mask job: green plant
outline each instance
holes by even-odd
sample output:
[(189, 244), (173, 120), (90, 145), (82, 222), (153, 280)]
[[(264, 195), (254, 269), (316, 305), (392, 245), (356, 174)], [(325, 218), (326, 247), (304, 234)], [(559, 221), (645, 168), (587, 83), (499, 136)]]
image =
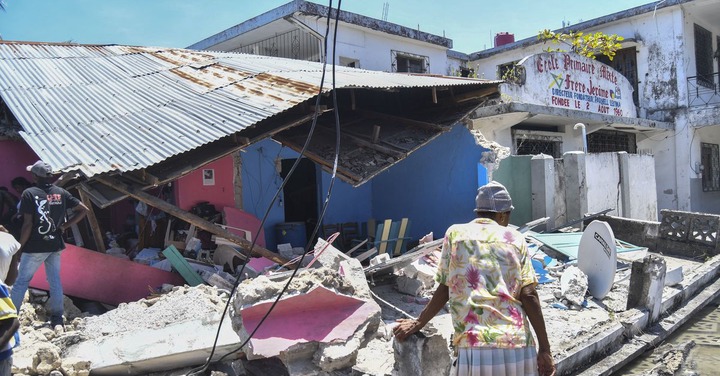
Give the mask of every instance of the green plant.
[[(607, 56), (611, 61), (614, 58), (616, 51), (622, 48), (621, 42), (625, 39), (615, 34), (606, 34), (602, 32), (588, 33), (579, 32), (557, 33), (546, 29), (539, 32), (538, 39), (543, 42), (550, 42), (554, 44), (558, 44), (562, 43), (568, 46), (572, 52), (594, 59), (596, 55), (602, 55)], [(549, 48), (546, 49), (547, 52), (568, 52), (559, 48)]]

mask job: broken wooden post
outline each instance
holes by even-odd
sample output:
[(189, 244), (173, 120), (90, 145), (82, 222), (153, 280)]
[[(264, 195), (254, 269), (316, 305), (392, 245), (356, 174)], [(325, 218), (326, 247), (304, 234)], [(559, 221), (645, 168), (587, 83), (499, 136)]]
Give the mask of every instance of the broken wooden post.
[(78, 188), (79, 195), (84, 205), (88, 207), (88, 212), (86, 217), (90, 225), (97, 251), (102, 253), (106, 253), (106, 249), (103, 238), (102, 232), (94, 212), (93, 205), (88, 194), (81, 188)]
[[(115, 179), (108, 177), (98, 177), (94, 179), (118, 191), (183, 220), (199, 228), (226, 239), (240, 246), (245, 250), (250, 250), (251, 242), (217, 225), (198, 216), (183, 210), (161, 199), (147, 193), (137, 188)], [(257, 245), (255, 245), (250, 252), (261, 256), (281, 265), (287, 264), (288, 260), (273, 252)]]
[(375, 144), (378, 142), (378, 141), (381, 128), (379, 125), (375, 125), (373, 126), (372, 143)]
[(627, 309), (636, 308), (648, 309), (649, 319), (649, 323), (656, 322), (661, 313), (662, 301), (662, 296), (666, 272), (666, 263), (663, 258), (655, 255), (648, 255), (644, 259), (635, 261), (632, 264), (631, 277), (629, 287), (627, 302)]

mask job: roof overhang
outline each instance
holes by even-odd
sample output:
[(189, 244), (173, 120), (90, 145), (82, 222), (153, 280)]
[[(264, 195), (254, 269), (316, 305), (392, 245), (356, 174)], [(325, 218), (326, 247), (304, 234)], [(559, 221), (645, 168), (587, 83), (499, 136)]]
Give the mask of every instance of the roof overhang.
[(495, 131), (505, 129), (520, 124), (548, 126), (573, 125), (577, 123), (584, 123), (588, 128), (588, 133), (604, 128), (610, 128), (621, 131), (637, 133), (645, 133), (669, 131), (674, 129), (673, 123), (663, 122), (638, 118), (619, 117), (576, 110), (531, 104), (512, 102), (481, 107), (473, 111), (469, 118), (472, 122), (472, 128), (484, 131), (491, 130)]

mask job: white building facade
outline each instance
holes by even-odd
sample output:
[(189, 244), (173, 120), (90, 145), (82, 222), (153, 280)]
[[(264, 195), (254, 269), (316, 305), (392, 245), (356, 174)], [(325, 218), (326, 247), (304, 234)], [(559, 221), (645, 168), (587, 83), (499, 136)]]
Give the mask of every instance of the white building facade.
[[(505, 111), (502, 115), (483, 113), (476, 118), (475, 125), (486, 137), (512, 149), (513, 154), (542, 152), (555, 155), (574, 150), (582, 150), (583, 140), (582, 131), (574, 126), (578, 122), (586, 124), (588, 151), (626, 151), (632, 153), (649, 153), (654, 155), (658, 209), (668, 209), (720, 213), (720, 97), (718, 77), (720, 66), (720, 2), (709, 0), (679, 0), (649, 4), (571, 26), (566, 30), (615, 34), (626, 38), (613, 62), (604, 57), (597, 58), (624, 75), (633, 91), (632, 96), (637, 114), (614, 110), (610, 105), (608, 116), (598, 114), (598, 106), (580, 109), (574, 108), (575, 102), (570, 102), (569, 111), (561, 108), (569, 103), (549, 103), (546, 111)], [(539, 43), (536, 38), (528, 38), (511, 44), (471, 54), (469, 65), (485, 78), (502, 78), (509, 67), (531, 55), (541, 54), (548, 48), (557, 48), (559, 45)], [(512, 95), (503, 95), (501, 102), (513, 103)], [(622, 92), (625, 99), (631, 93)], [(530, 144), (534, 150), (524, 150)]]
[[(467, 56), (463, 54), (449, 62), (448, 53), (452, 47), (452, 40), (446, 38), (388, 22), (345, 11), (340, 12), (336, 43), (331, 43), (335, 22), (335, 12), (333, 10), (327, 44), (327, 59), (332, 59), (334, 47), (335, 64), (370, 70), (448, 75), (452, 70), (459, 71), (459, 67)], [(246, 21), (189, 46), (190, 49), (240, 52), (321, 62), (323, 58), (324, 40), (326, 34), (328, 10), (326, 6), (300, 0), (296, 0)]]

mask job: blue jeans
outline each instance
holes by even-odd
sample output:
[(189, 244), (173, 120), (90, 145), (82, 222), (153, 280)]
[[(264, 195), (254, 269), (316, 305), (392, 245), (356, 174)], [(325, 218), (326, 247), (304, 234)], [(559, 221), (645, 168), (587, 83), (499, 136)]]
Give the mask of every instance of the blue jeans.
[(18, 272), (18, 276), (11, 290), (11, 300), (19, 312), (30, 282), (36, 272), (43, 262), (45, 265), (46, 276), (50, 289), (49, 310), (51, 321), (61, 321), (64, 309), (63, 292), (60, 277), (60, 256), (62, 251), (45, 253), (22, 253)]

